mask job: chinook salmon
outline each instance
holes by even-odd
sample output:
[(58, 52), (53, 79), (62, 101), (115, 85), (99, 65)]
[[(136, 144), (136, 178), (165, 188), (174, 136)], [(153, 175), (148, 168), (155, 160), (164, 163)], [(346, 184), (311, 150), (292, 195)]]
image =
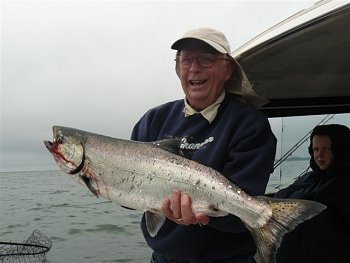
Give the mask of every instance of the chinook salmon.
[(145, 211), (146, 225), (150, 235), (154, 237), (165, 221), (165, 217), (162, 213), (161, 206), (163, 198), (167, 197), (176, 189), (191, 196), (193, 211), (203, 213), (209, 216), (216, 217), (232, 214), (240, 218), (250, 231), (256, 242), (258, 253), (262, 262), (275, 262), (275, 254), (284, 234), (290, 231), (298, 224), (320, 213), (326, 207), (314, 201), (277, 199), (262, 197), (251, 197), (217, 171), (211, 168), (185, 158), (178, 154), (180, 150), (180, 140), (174, 139), (151, 142), (141, 142), (118, 139), (66, 127), (53, 126), (53, 142), (48, 141), (44, 142), (61, 169), (87, 188), (96, 196), (110, 200), (121, 206), (138, 210)]

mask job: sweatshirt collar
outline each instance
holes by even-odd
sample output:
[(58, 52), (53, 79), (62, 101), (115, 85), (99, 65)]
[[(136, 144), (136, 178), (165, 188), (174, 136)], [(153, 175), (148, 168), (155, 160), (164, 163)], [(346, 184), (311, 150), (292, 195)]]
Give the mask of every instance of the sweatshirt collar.
[(225, 97), (225, 91), (222, 92), (222, 93), (216, 101), (212, 104), (203, 110), (199, 112), (192, 108), (189, 103), (188, 104), (186, 97), (184, 100), (185, 105), (183, 111), (185, 115), (185, 117), (188, 117), (197, 113), (199, 113), (210, 123), (212, 123), (217, 115), (219, 106), (221, 104)]

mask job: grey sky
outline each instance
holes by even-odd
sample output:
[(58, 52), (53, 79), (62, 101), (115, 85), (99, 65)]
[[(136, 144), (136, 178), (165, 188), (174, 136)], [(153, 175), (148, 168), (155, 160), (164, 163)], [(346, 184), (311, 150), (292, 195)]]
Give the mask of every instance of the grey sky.
[(170, 49), (170, 45), (187, 30), (197, 27), (207, 26), (219, 29), (225, 33), (234, 50), (258, 34), (291, 15), (304, 8), (311, 6), (315, 1), (168, 1), (2, 1), (1, 20), (2, 39), (1, 46), (1, 164), (0, 170), (53, 169), (57, 167), (41, 141), (52, 138), (51, 126), (56, 125), (68, 126), (121, 138), (129, 138), (133, 125), (148, 108), (174, 99), (183, 98), (182, 90), (174, 70), (174, 51)]

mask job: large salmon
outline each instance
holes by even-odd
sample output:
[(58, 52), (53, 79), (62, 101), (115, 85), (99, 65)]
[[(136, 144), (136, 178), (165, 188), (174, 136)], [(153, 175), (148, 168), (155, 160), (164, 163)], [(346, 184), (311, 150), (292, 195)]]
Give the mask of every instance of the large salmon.
[(217, 171), (211, 168), (180, 156), (180, 141), (175, 139), (152, 142), (140, 142), (118, 139), (66, 127), (53, 126), (53, 142), (45, 141), (46, 146), (62, 170), (69, 174), (76, 180), (89, 189), (97, 197), (101, 196), (122, 206), (144, 211), (146, 219), (146, 226), (151, 236), (155, 236), (164, 223), (165, 218), (161, 210), (162, 199), (170, 196), (174, 188), (191, 196), (193, 212), (201, 212), (213, 217), (224, 216), (228, 214), (232, 214), (240, 218), (250, 231), (256, 242), (258, 252), (262, 262), (275, 262), (275, 254), (284, 234), (290, 231), (298, 224), (320, 213), (326, 207), (316, 202), (303, 200), (281, 200), (264, 197), (251, 197)]

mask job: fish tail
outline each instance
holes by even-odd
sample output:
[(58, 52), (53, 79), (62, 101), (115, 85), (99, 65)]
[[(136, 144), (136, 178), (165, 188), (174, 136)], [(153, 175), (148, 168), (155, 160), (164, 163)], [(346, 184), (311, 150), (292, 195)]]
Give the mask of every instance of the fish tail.
[(299, 224), (315, 216), (327, 207), (326, 206), (317, 202), (307, 200), (285, 199), (279, 199), (264, 197), (260, 197), (271, 205), (272, 211), (272, 215), (268, 222), (263, 227), (254, 229), (249, 228), (255, 240), (257, 247), (257, 255), (260, 259), (260, 263), (271, 263), (276, 262), (276, 256), (277, 250), (282, 241), (283, 235), (291, 231)]

